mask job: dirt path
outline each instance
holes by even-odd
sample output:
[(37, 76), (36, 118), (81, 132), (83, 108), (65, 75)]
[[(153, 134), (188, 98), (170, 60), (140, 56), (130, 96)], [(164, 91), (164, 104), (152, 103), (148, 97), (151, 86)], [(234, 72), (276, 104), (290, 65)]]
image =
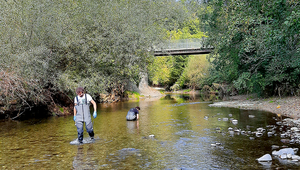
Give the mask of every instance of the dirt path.
[(299, 119), (300, 117), (300, 97), (275, 97), (263, 99), (257, 98), (251, 99), (251, 97), (246, 95), (238, 95), (240, 96), (236, 96), (230, 97), (228, 101), (216, 102), (210, 105), (212, 107), (230, 107), (243, 109), (254, 110), (261, 110), (270, 112), (281, 115), (290, 117), (294, 119)]

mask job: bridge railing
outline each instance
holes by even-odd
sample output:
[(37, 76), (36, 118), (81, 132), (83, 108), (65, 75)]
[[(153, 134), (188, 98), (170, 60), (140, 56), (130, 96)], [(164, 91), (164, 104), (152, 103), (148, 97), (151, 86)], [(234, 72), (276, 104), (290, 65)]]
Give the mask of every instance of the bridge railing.
[[(205, 39), (203, 38), (199, 39), (187, 39), (171, 40), (165, 41), (167, 42), (162, 43), (160, 47), (155, 47), (155, 50), (170, 50), (177, 49), (175, 50), (186, 49), (195, 49), (204, 48), (204, 43)], [(213, 48), (211, 47), (205, 47), (208, 48)]]

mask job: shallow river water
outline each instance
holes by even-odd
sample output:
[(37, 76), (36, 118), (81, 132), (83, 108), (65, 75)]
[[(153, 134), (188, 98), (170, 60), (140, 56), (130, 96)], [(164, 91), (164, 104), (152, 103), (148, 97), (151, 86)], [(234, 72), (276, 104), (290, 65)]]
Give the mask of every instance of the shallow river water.
[[(280, 135), (268, 137), (265, 133), (261, 138), (253, 135), (239, 133), (239, 131), (254, 131), (260, 127), (266, 128), (276, 124), (276, 115), (267, 112), (257, 111), (251, 111), (229, 108), (216, 108), (207, 106), (212, 102), (204, 102), (200, 98), (178, 95), (170, 95), (157, 99), (142, 99), (134, 101), (128, 101), (110, 104), (98, 104), (98, 117), (93, 120), (96, 141), (92, 144), (76, 145), (70, 145), (70, 141), (76, 139), (77, 133), (72, 116), (62, 117), (53, 117), (37, 120), (0, 122), (0, 169), (175, 169), (205, 169), (209, 170), (218, 169), (274, 169), (278, 168), (289, 169), (300, 169), (299, 163), (294, 162), (282, 161), (275, 159), (269, 164), (260, 164), (256, 159), (266, 154), (272, 154), (272, 145), (282, 146), (287, 144), (281, 142)], [(141, 109), (139, 121), (128, 122), (125, 117), (129, 109), (138, 105)], [(228, 128), (238, 129), (233, 133), (228, 132)], [(236, 125), (230, 119), (238, 120)], [(85, 131), (84, 138), (89, 135)]]

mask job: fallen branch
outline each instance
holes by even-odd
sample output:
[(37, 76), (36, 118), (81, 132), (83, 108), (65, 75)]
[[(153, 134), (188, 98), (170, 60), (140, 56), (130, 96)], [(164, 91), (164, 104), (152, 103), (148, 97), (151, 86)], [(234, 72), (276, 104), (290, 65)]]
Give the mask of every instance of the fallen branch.
[[(26, 109), (30, 108), (29, 109), (31, 110), (31, 107), (27, 107), (27, 108), (24, 109), (22, 113), (18, 113), (17, 116), (16, 116), (10, 119), (12, 119), (13, 120), (17, 118), (23, 114), (24, 112), (25, 114)], [(20, 110), (19, 109), (19, 111), (20, 111)]]

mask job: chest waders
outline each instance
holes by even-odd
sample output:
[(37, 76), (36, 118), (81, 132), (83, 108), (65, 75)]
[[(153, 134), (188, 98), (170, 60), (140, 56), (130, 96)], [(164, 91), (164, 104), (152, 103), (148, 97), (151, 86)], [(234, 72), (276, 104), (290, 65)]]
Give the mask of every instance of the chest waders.
[(77, 128), (78, 136), (78, 141), (81, 142), (83, 141), (83, 131), (84, 133), (83, 126), (84, 122), (86, 126), (86, 130), (91, 138), (94, 138), (93, 125), (91, 121), (90, 107), (87, 101), (86, 93), (85, 95), (85, 103), (80, 103), (77, 96), (76, 97), (77, 101), (77, 105), (75, 107), (77, 113), (76, 114), (76, 119), (75, 124)]

